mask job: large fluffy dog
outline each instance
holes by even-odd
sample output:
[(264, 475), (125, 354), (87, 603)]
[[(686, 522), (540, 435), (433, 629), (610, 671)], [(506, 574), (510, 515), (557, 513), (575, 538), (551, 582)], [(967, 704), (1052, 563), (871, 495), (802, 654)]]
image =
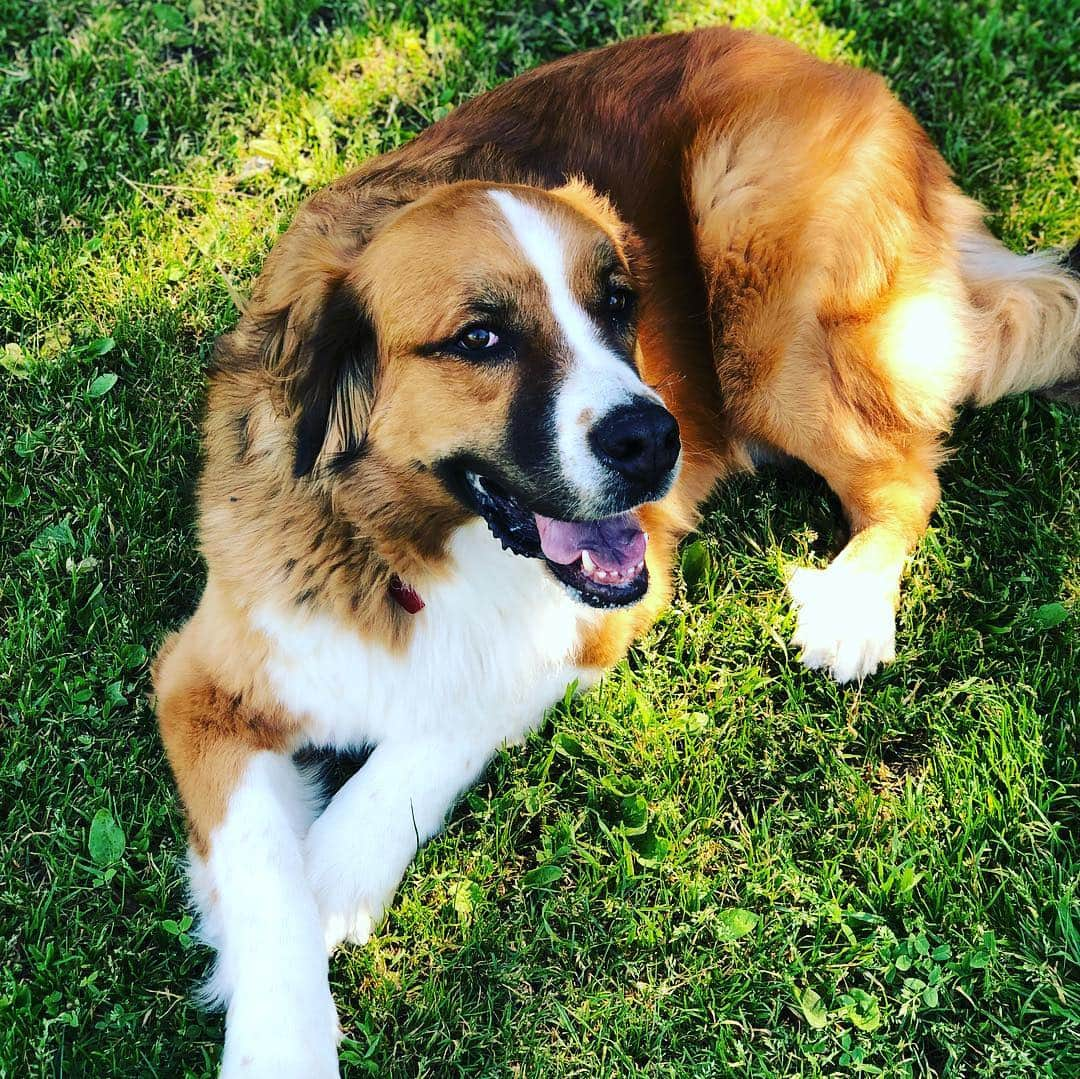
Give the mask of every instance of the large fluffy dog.
[[(344, 940), (362, 941), (387, 905), (407, 864), (498, 746), (521, 738), (573, 680), (588, 687), (667, 602), (673, 550), (716, 482), (769, 450), (799, 458), (829, 481), (849, 517), (853, 539), (828, 570), (801, 569), (790, 582), (803, 661), (842, 680), (861, 678), (892, 657), (900, 571), (939, 497), (935, 471), (956, 406), (1077, 379), (1080, 372), (1080, 282), (1047, 257), (1012, 255), (992, 237), (915, 120), (872, 74), (825, 65), (778, 41), (719, 29), (629, 42), (542, 67), (468, 104), (400, 150), (378, 159), (311, 199), (274, 250), (236, 329), (220, 341), (211, 378), (199, 512), (208, 583), (196, 614), (162, 649), (155, 675), (161, 730), (190, 823), (192, 886), (219, 959), (213, 987), (229, 1005), (223, 1070), (230, 1075), (336, 1075), (337, 1020), (327, 981), (327, 953)], [(319, 815), (292, 754), (304, 746), (374, 747), (369, 760)]]

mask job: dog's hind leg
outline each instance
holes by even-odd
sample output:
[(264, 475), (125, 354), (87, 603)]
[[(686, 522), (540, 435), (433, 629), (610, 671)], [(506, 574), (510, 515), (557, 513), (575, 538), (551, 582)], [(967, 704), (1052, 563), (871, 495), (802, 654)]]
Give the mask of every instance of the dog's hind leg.
[[(788, 582), (798, 618), (793, 639), (808, 666), (827, 668), (839, 682), (860, 679), (893, 658), (899, 585), (907, 555), (921, 537), (937, 500), (940, 445), (961, 395), (966, 354), (965, 292), (942, 233), (920, 219), (916, 183), (947, 189), (945, 166), (882, 89), (871, 84), (865, 107), (835, 121), (832, 112), (813, 112), (800, 124), (773, 119), (726, 132), (698, 149), (690, 178), (699, 258), (706, 278), (715, 364), (725, 405), (736, 429), (808, 464), (837, 492), (851, 525), (853, 538), (827, 570), (799, 569)], [(891, 109), (896, 124), (880, 122)]]
[[(789, 295), (778, 294), (775, 312), (761, 302), (769, 297), (768, 289), (745, 289), (726, 264), (711, 294), (720, 337), (717, 367), (729, 406), (748, 435), (800, 460), (823, 477), (839, 498), (851, 527), (851, 541), (827, 570), (800, 569), (788, 581), (798, 621), (793, 639), (808, 666), (828, 669), (839, 682), (861, 679), (895, 657), (895, 611), (906, 557), (924, 533), (939, 496), (936, 469), (942, 457), (941, 436), (951, 418), (960, 361), (955, 305), (947, 279), (899, 288), (869, 317), (850, 317), (819, 308), (803, 317)], [(758, 267), (763, 279), (776, 277)]]
[[(1021, 256), (1008, 251), (982, 227), (978, 205), (952, 191), (942, 201), (959, 209), (944, 231), (956, 247), (924, 248), (920, 258), (897, 258), (887, 289), (867, 308), (819, 304), (812, 324), (791, 339), (788, 356), (803, 349), (803, 363), (782, 365), (764, 396), (774, 402), (817, 401), (816, 410), (792, 410), (802, 423), (775, 425), (783, 433), (776, 442), (822, 475), (840, 498), (853, 532), (850, 543), (827, 570), (797, 569), (788, 583), (798, 619), (793, 639), (808, 666), (828, 668), (838, 681), (859, 679), (894, 657), (894, 617), (905, 558), (924, 531), (939, 494), (935, 471), (941, 457), (941, 433), (948, 429), (953, 409), (967, 399), (982, 405), (1008, 393), (1050, 386), (1065, 400), (1076, 400), (1080, 365), (1080, 280), (1049, 256)], [(805, 362), (816, 353), (820, 362)]]
[(217, 967), (205, 995), (226, 1005), (226, 1033), (221, 1076), (260, 1079), (327, 1079), (338, 1076), (336, 1014), (328, 983), (328, 969), (316, 904), (304, 872), (302, 839), (313, 815), (309, 787), (287, 753), (280, 734), (266, 717), (253, 713), (241, 700), (220, 690), (204, 674), (172, 652), (164, 655), (155, 676), (161, 733), (190, 823), (192, 888), (201, 910), (203, 935), (218, 951)]
[(839, 496), (852, 528), (850, 541), (827, 569), (796, 568), (787, 582), (797, 617), (792, 643), (801, 649), (801, 658), (808, 667), (827, 669), (839, 683), (861, 679), (895, 657), (895, 622), (901, 579), (907, 556), (924, 532), (930, 515), (937, 502), (939, 489), (934, 467), (936, 456), (932, 446), (921, 452), (910, 452), (886, 461), (868, 462), (820, 459), (814, 466)]

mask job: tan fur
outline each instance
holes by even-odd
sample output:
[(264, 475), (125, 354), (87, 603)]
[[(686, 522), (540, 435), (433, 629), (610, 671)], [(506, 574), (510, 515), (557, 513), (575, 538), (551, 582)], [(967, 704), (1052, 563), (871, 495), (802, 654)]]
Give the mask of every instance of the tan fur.
[(1067, 273), (1054, 257), (1040, 254), (1019, 255), (1004, 248), (980, 223), (978, 206), (960, 196), (957, 216), (965, 223), (957, 241), (961, 275), (971, 300), (967, 331), (970, 347), (967, 393), (980, 406), (1006, 395), (1030, 389), (1040, 389), (1080, 378), (1080, 279)]
[(294, 718), (285, 715), (269, 691), (260, 670), (259, 658), (265, 656), (265, 642), (239, 619), (211, 581), (196, 617), (179, 633), (167, 638), (156, 659), (153, 673), (161, 736), (188, 817), (190, 838), (195, 851), (205, 857), (213, 830), (222, 819), (230, 796), (251, 754), (263, 750), (290, 751), (296, 747), (301, 728)]

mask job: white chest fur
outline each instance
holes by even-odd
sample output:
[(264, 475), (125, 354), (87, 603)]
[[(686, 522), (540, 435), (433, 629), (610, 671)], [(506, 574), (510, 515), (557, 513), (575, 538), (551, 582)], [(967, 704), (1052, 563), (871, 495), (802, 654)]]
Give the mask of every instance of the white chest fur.
[(256, 610), (254, 623), (273, 643), (267, 672), (284, 706), (308, 721), (312, 743), (342, 748), (377, 743), (392, 738), (453, 734), (497, 746), (521, 739), (576, 678), (583, 687), (596, 679), (597, 671), (579, 669), (572, 661), (582, 630), (602, 616), (573, 600), (538, 561), (506, 554), (479, 520), (458, 529), (450, 543), (451, 572), (445, 580), (424, 590), (425, 608), (414, 616), (415, 624), (406, 650), (395, 654), (328, 617), (265, 607)]

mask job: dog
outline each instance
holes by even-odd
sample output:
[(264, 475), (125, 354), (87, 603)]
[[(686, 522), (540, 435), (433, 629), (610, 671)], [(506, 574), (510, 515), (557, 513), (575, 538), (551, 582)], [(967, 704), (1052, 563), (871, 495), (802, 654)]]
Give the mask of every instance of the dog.
[[(820, 62), (779, 40), (721, 28), (629, 41), (545, 65), (467, 103), (412, 141), (314, 195), (273, 250), (236, 327), (218, 342), (210, 376), (197, 514), (208, 579), (195, 615), (161, 647), (153, 672), (161, 734), (189, 821), (191, 885), (206, 937), (219, 953), (209, 991), (227, 1005), (224, 1076), (336, 1076), (338, 1023), (328, 981), (328, 956), (342, 942), (365, 942), (415, 854), (500, 746), (520, 740), (571, 685), (592, 686), (669, 602), (674, 551), (714, 486), (767, 452), (800, 459), (840, 497), (852, 539), (827, 569), (800, 568), (788, 581), (802, 661), (842, 682), (861, 679), (892, 658), (901, 570), (940, 496), (936, 472), (956, 409), (1028, 389), (1074, 386), (1080, 374), (1080, 280), (1048, 255), (1014, 255), (992, 236), (920, 126), (874, 74)], [(372, 750), (365, 764), (319, 812), (314, 784), (293, 758), (307, 746)]]

